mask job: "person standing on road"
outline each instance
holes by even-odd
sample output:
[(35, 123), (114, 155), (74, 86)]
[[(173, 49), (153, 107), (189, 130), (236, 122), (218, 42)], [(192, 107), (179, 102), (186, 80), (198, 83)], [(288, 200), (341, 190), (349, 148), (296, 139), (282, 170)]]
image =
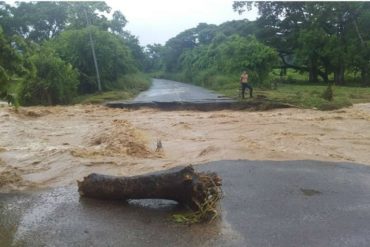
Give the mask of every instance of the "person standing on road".
[(245, 71), (244, 70), (240, 78), (240, 82), (242, 91), (242, 97), (244, 100), (245, 93), (245, 89), (248, 88), (250, 92), (250, 96), (252, 99), (253, 95), (253, 89), (249, 83), (248, 73)]

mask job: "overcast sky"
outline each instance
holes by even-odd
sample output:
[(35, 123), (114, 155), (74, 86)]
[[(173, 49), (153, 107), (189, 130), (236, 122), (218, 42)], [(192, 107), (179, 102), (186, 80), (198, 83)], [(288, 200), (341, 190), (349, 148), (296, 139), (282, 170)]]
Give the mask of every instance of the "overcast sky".
[(256, 11), (247, 12), (240, 15), (232, 9), (232, 1), (224, 0), (136, 0), (108, 0), (107, 3), (113, 10), (120, 10), (129, 22), (125, 28), (139, 38), (141, 45), (156, 43), (164, 44), (169, 39), (175, 36), (179, 33), (189, 28), (196, 27), (199, 23), (204, 22), (210, 24), (220, 24), (226, 21), (242, 19), (254, 20), (257, 15)]
[[(140, 43), (144, 46), (148, 44), (158, 43), (163, 44), (169, 39), (175, 36), (184, 30), (195, 27), (202, 22), (210, 24), (220, 24), (226, 21), (245, 19), (251, 20), (255, 20), (257, 16), (257, 10), (253, 9), (252, 11), (244, 13), (240, 15), (232, 9), (233, 0), (106, 0), (107, 4), (112, 7), (112, 11), (119, 10), (124, 14), (129, 23), (127, 24), (126, 29), (134, 35), (139, 37)], [(14, 4), (15, 0), (6, 0), (7, 3)]]

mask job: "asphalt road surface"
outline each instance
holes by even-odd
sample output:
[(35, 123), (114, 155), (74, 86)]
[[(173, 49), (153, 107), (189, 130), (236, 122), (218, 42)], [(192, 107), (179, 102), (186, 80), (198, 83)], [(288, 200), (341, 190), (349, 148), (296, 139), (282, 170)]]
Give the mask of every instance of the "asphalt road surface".
[(158, 108), (164, 110), (211, 110), (234, 109), (239, 109), (250, 108), (258, 106), (260, 102), (255, 102), (255, 103), (247, 106), (239, 104), (240, 102), (216, 93), (210, 91), (204, 88), (184, 83), (161, 79), (152, 79), (152, 85), (148, 90), (141, 93), (133, 100), (123, 101), (113, 101), (105, 103), (106, 106), (116, 108), (122, 108), (137, 109), (143, 107), (147, 107)]
[(179, 82), (161, 79), (152, 79), (152, 85), (148, 90), (141, 93), (132, 101), (137, 102), (181, 102), (204, 101), (222, 101), (226, 99), (226, 98), (219, 94), (214, 93), (208, 90), (201, 87), (196, 86)]
[(175, 223), (169, 217), (178, 211), (179, 207), (174, 202), (157, 200), (138, 200), (127, 203), (86, 199), (80, 199), (76, 187), (58, 188), (50, 190), (16, 194), (0, 194), (0, 246), (151, 246), (235, 246), (314, 247), (370, 246), (370, 167), (356, 164), (309, 161), (244, 161), (219, 161), (197, 166), (195, 170), (208, 170), (217, 172), (222, 178), (224, 196), (221, 202), (221, 218), (214, 223), (188, 226)]

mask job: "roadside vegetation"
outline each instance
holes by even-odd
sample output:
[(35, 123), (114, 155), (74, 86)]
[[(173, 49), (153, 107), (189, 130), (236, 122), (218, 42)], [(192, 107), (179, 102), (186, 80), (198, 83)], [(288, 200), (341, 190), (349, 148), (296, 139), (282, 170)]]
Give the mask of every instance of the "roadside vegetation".
[(163, 46), (157, 45), (149, 47), (153, 61), (153, 76), (188, 82), (214, 90), (235, 98), (239, 98), (239, 77), (243, 70), (248, 70), (250, 81), (255, 89), (255, 98), (288, 103), (299, 107), (329, 110), (349, 106), (354, 103), (370, 102), (370, 33), (366, 31), (370, 21), (370, 2), (258, 2), (234, 1), (233, 9), (241, 14), (253, 7), (258, 9), (260, 16), (256, 21), (243, 20), (226, 22), (220, 25), (212, 25), (201, 23), (196, 27), (184, 31), (171, 39)]
[[(100, 102), (105, 99), (126, 99), (132, 97), (139, 92), (148, 88), (150, 84), (150, 78), (143, 73), (145, 58), (144, 49), (139, 44), (138, 39), (124, 29), (127, 21), (121, 12), (115, 11), (109, 20), (106, 16), (111, 12), (110, 7), (103, 2), (19, 2), (14, 5), (10, 5), (0, 1), (0, 99), (6, 100), (14, 105), (53, 105), (70, 104), (76, 102)], [(94, 62), (93, 49), (96, 57), (100, 79), (100, 88), (97, 78), (97, 73)]]
[(108, 101), (121, 100), (126, 100), (134, 98), (137, 94), (149, 88), (150, 84), (150, 77), (145, 74), (133, 74), (135, 75), (126, 76), (129, 78), (124, 78), (120, 84), (113, 90), (105, 91), (101, 93), (98, 92), (89, 94), (85, 94), (75, 97), (72, 101), (73, 104), (100, 104)]
[[(247, 98), (246, 101), (255, 100), (256, 98), (259, 100), (264, 99), (272, 101), (287, 103), (302, 108), (306, 108), (324, 110), (332, 110), (350, 106), (357, 103), (365, 103), (370, 102), (370, 87), (354, 86), (338, 86), (336, 85), (332, 86), (333, 99), (329, 100), (325, 97), (325, 93), (328, 89), (328, 86), (323, 83), (320, 84), (307, 82), (303, 83), (295, 84), (283, 82), (275, 84), (276, 89), (270, 89), (258, 87), (255, 91), (255, 98), (251, 99)], [(239, 85), (234, 80), (233, 83), (224, 84), (223, 86), (214, 87), (211, 89), (233, 98), (240, 98)]]
[[(354, 103), (370, 102), (370, 34), (367, 30), (370, 23), (370, 2), (259, 2), (235, 1), (230, 7), (241, 14), (256, 7), (260, 15), (256, 21), (241, 20), (227, 22), (217, 25), (203, 23), (182, 32), (167, 41), (164, 45), (156, 44), (141, 46), (137, 38), (124, 29), (127, 21), (123, 13), (116, 11), (111, 14), (111, 8), (104, 2), (21, 2), (10, 5), (0, 1), (0, 99), (9, 101), (16, 105), (48, 105), (82, 103), (100, 103), (107, 100), (128, 99), (149, 87), (151, 77), (170, 79), (199, 85), (239, 99), (239, 75), (247, 69), (250, 82), (255, 89), (255, 99), (283, 102), (306, 108), (333, 109), (349, 106)], [(99, 87), (92, 48), (95, 52), (101, 81)]]

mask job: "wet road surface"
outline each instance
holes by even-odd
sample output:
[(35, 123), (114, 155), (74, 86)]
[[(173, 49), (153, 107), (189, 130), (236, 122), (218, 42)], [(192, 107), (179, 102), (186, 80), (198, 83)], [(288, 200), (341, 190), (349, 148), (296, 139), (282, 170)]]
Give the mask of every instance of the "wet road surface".
[(133, 100), (125, 101), (118, 101), (106, 102), (105, 105), (109, 107), (137, 109), (143, 107), (150, 107), (154, 108), (175, 110), (190, 109), (209, 110), (231, 108), (239, 102), (208, 90), (204, 88), (189, 84), (162, 79), (152, 79), (152, 85), (148, 90), (141, 93)]
[(244, 161), (219, 161), (197, 166), (195, 170), (208, 170), (217, 172), (223, 179), (222, 218), (214, 223), (189, 226), (178, 224), (171, 221), (170, 216), (178, 211), (179, 207), (173, 202), (157, 200), (132, 201), (129, 203), (80, 199), (76, 187), (58, 188), (50, 190), (15, 194), (0, 194), (0, 246), (219, 246), (258, 246), (291, 247), (320, 246), (324, 247), (335, 246), (370, 246), (370, 167), (354, 164), (311, 161)]
[(223, 101), (226, 99), (222, 95), (214, 93), (204, 88), (193, 85), (169, 80), (159, 79), (153, 79), (152, 85), (148, 90), (141, 93), (132, 101), (135, 102), (181, 102), (204, 101)]

